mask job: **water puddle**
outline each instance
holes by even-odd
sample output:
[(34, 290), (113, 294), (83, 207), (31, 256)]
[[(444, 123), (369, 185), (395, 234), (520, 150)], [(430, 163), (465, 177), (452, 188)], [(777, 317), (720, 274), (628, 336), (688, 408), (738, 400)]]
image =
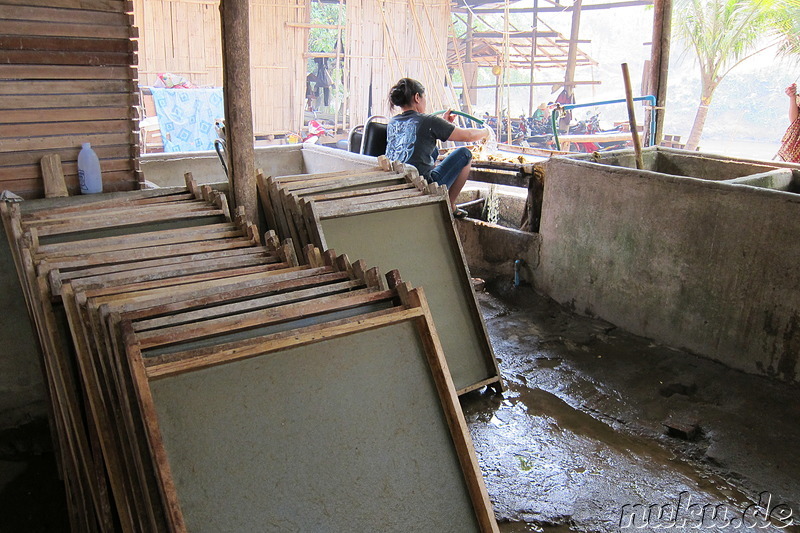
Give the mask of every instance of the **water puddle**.
[[(508, 388), (502, 395), (474, 392), (462, 398), (462, 404), (502, 533), (553, 531), (616, 532), (626, 529), (692, 531), (756, 527), (761, 531), (799, 531), (800, 513), (789, 517), (792, 525), (766, 521), (765, 507), (774, 512), (773, 519), (797, 506), (796, 501), (768, 500), (770, 494), (734, 471), (730, 476), (714, 460), (714, 453), (749, 467), (747, 439), (730, 449), (721, 436), (728, 436), (738, 420), (719, 410), (703, 418), (703, 427), (694, 440), (668, 437), (663, 424), (666, 416), (674, 414), (680, 423), (705, 406), (697, 403), (720, 397), (704, 381), (718, 377), (713, 367), (699, 373), (697, 360), (682, 361), (674, 352), (657, 353), (659, 348), (645, 340), (635, 341), (631, 349), (625, 334), (602, 322), (579, 317), (574, 318), (558, 306), (533, 304), (530, 309), (507, 307), (508, 314), (487, 316), (487, 326)], [(775, 487), (790, 496), (799, 490), (783, 480), (763, 488)], [(522, 303), (519, 292), (514, 302), (491, 301), (490, 310)], [(723, 442), (725, 450), (706, 450)], [(737, 403), (736, 394), (727, 394), (732, 405)], [(783, 478), (792, 479), (790, 468)], [(759, 473), (764, 480), (769, 470)]]

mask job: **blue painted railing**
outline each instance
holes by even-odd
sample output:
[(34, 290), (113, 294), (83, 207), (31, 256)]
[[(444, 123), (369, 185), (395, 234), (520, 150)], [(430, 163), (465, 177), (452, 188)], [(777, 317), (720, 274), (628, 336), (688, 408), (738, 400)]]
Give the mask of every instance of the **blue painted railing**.
[[(580, 104), (564, 104), (557, 107), (553, 110), (551, 117), (551, 123), (556, 149), (560, 151), (560, 142), (558, 136), (557, 120), (561, 110), (570, 110), (579, 108), (613, 104), (626, 103), (627, 99), (618, 99), (605, 101)], [(652, 108), (656, 108), (656, 97), (653, 95), (647, 95), (633, 98), (633, 101), (645, 101), (649, 102)], [(648, 141), (651, 143), (655, 137), (656, 121), (651, 118), (650, 125), (650, 133)]]

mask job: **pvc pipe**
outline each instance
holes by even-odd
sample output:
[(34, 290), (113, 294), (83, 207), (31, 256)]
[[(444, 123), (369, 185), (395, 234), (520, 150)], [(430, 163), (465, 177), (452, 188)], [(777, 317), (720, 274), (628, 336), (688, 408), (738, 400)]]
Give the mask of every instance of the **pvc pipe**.
[[(579, 108), (622, 103), (626, 103), (628, 99), (618, 99), (582, 104), (566, 104), (555, 108), (551, 115), (551, 125), (557, 150), (561, 150), (558, 135), (557, 121), (560, 110), (569, 110)], [(653, 95), (647, 95), (633, 98), (633, 101), (648, 101), (652, 107), (656, 107), (656, 97)], [(650, 136), (649, 143), (652, 143), (655, 136), (656, 125), (654, 120), (651, 120), (650, 127)]]
[[(479, 125), (483, 125), (484, 121), (467, 113), (461, 111), (455, 110), (450, 110), (452, 114), (458, 115), (471, 120), (475, 122)], [(447, 110), (439, 110), (431, 114), (433, 115), (444, 114)]]

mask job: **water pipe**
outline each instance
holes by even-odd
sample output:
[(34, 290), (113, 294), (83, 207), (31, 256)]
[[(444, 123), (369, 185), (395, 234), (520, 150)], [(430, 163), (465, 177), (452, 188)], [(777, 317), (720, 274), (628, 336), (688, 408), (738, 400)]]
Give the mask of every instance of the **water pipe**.
[[(557, 150), (561, 149), (559, 140), (557, 123), (559, 114), (561, 110), (569, 110), (578, 108), (621, 103), (626, 103), (627, 99), (612, 100), (581, 104), (566, 104), (556, 107), (551, 114), (551, 125)], [(654, 109), (656, 106), (656, 97), (653, 95), (647, 95), (633, 98), (634, 101), (648, 101)], [(655, 137), (656, 121), (651, 119), (650, 124), (650, 133), (648, 146), (651, 145)]]
[(227, 178), (229, 178), (229, 173), (226, 162), (226, 156), (225, 152), (226, 148), (225, 145), (225, 141), (219, 139), (215, 139), (213, 144), (216, 152), (220, 161)]
[[(484, 121), (467, 113), (461, 111), (455, 110), (450, 110), (452, 114), (458, 115), (473, 121), (479, 125), (483, 125)], [(447, 110), (439, 110), (431, 114), (436, 115), (444, 114)]]

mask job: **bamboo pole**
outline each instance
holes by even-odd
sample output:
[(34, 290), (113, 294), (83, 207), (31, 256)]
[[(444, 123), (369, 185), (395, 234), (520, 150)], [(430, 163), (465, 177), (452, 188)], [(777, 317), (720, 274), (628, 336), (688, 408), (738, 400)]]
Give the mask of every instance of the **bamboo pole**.
[[(450, 91), (450, 96), (454, 106), (458, 107), (458, 96), (456, 93), (454, 84), (447, 65), (446, 42), (445, 38), (445, 45), (443, 49), (440, 45), (435, 47), (436, 55), (436, 60), (442, 65)], [(430, 11), (425, 3), (423, 10), (424, 10), (427, 20), (429, 29), (432, 35), (438, 35), (433, 30), (435, 26), (433, 19), (431, 18)], [(452, 24), (452, 17), (448, 15), (449, 24)], [(463, 75), (463, 65), (462, 68), (462, 77)], [(437, 41), (433, 42), (435, 46)]]
[[(438, 76), (433, 64), (431, 63), (434, 59), (434, 54), (431, 52), (428, 41), (417, 12), (417, 5), (415, 0), (408, 0), (410, 13), (411, 13), (418, 41), (420, 42), (422, 52), (428, 59), (422, 61), (423, 66), (427, 68), (430, 78), (433, 82), (436, 94), (443, 106), (447, 104), (446, 94), (436, 82)], [(451, 97), (455, 94), (446, 64), (446, 58), (443, 63), (446, 78), (451, 92)], [(423, 3), (423, 10), (426, 10), (426, 5)]]
[[(467, 110), (467, 113), (472, 114), (472, 105), (471, 98), (467, 84), (467, 77), (461, 57), (456, 36), (456, 31), (451, 17), (450, 26), (450, 31), (454, 49), (457, 60), (457, 64), (462, 76), (462, 93)], [(455, 88), (453, 85), (453, 89), (455, 92)]]
[[(342, 32), (344, 29), (342, 22), (343, 0), (338, 0), (337, 15), (337, 29), (336, 52), (336, 64), (341, 76), (342, 86), (344, 83), (344, 72), (341, 61), (341, 53), (343, 44), (342, 39)], [(343, 131), (345, 131), (344, 124), (345, 121), (344, 116), (345, 113), (344, 98), (338, 105), (334, 113), (334, 134), (338, 134), (339, 116), (339, 110), (341, 107), (342, 113), (342, 119), (341, 124)], [(344, 94), (345, 90), (342, 90), (342, 94)]]
[(243, 206), (249, 220), (257, 220), (256, 187), (254, 152), (253, 119), (251, 100), (250, 62), (249, 39), (249, 0), (221, 0), (220, 5), (223, 63), (223, 76), (225, 116), (227, 135), (227, 149), (230, 155), (230, 181), (233, 192), (234, 206)]
[(640, 170), (643, 168), (642, 149), (635, 117), (634, 103), (628, 67), (627, 63), (621, 64), (625, 88), (627, 108), (628, 112), (630, 129), (634, 147), (636, 168)]

